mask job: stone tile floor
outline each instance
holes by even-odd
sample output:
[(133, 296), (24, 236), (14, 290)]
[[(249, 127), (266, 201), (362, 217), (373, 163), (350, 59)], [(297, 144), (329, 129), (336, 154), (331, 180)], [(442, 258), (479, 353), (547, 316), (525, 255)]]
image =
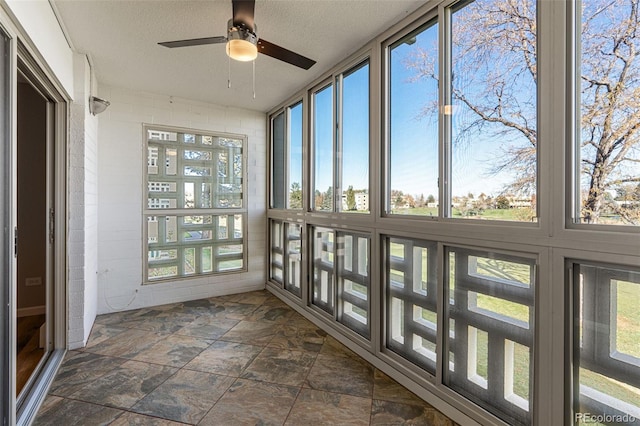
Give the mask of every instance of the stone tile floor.
[(34, 425), (175, 425), (182, 424), (215, 425), (454, 425), (449, 419), (348, 349), (266, 291), (261, 291), (161, 306), (98, 316), (86, 348), (69, 352), (35, 421)]

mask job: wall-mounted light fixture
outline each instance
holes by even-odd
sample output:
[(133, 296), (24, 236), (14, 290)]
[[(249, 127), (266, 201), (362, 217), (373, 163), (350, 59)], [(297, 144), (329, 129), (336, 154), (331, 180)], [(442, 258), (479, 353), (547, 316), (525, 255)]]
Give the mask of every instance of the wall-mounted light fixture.
[(110, 103), (109, 101), (94, 96), (90, 96), (89, 101), (89, 107), (91, 114), (95, 116), (96, 115), (101, 113), (106, 110)]

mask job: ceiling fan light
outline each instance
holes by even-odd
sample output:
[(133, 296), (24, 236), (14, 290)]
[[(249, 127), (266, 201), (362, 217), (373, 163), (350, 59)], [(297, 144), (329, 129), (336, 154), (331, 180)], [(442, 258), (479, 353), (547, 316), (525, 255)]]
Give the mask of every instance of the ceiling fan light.
[(232, 59), (245, 62), (255, 60), (258, 54), (257, 46), (249, 41), (241, 39), (232, 39), (227, 42), (226, 49), (227, 55)]

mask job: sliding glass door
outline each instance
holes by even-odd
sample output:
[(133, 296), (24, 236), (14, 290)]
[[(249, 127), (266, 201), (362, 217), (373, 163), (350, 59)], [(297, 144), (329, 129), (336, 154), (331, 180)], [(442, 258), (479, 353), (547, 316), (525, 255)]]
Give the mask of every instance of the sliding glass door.
[(12, 166), (12, 133), (10, 123), (11, 92), (10, 87), (10, 40), (0, 28), (0, 131), (1, 135), (0, 152), (0, 186), (1, 190), (0, 205), (0, 223), (2, 227), (3, 237), (0, 246), (0, 255), (2, 282), (0, 293), (0, 303), (2, 316), (0, 322), (0, 413), (2, 424), (9, 424), (13, 394), (10, 354), (13, 353), (13, 342), (11, 330), (12, 318), (11, 310), (6, 308), (11, 300), (11, 291), (14, 287), (13, 282), (14, 242), (11, 216), (13, 195), (11, 174)]

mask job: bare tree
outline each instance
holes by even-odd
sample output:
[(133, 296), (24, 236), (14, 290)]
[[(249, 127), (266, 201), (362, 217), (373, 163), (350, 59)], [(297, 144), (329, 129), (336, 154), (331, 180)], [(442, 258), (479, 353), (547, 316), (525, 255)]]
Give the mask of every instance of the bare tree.
[[(536, 125), (537, 43), (536, 0), (477, 0), (453, 13), (451, 102), (458, 107), (454, 112), (454, 144), (462, 144), (480, 135), (487, 138), (500, 138), (502, 150), (491, 165), (490, 175), (507, 170), (515, 177), (504, 191), (524, 193), (534, 192), (536, 181), (536, 158), (538, 134)], [(628, 223), (640, 223), (640, 206), (618, 204), (607, 200), (607, 191), (614, 191), (619, 185), (640, 182), (640, 61), (636, 56), (640, 42), (638, 0), (591, 0), (583, 2), (581, 49), (581, 160), (582, 184), (589, 188), (583, 200), (582, 212), (583, 220), (598, 223), (604, 210), (613, 211)], [(436, 51), (423, 48), (415, 48), (406, 65), (415, 71), (414, 79), (438, 79)], [(435, 104), (424, 105), (422, 115), (434, 115), (437, 111)]]
[(582, 173), (587, 182), (588, 192), (583, 207), (583, 215), (588, 222), (598, 222), (605, 203), (625, 221), (640, 225), (639, 206), (630, 205), (626, 206), (607, 201), (606, 191), (618, 188), (624, 184), (640, 182), (640, 98), (640, 60), (637, 56), (640, 44), (638, 0), (599, 0), (584, 3), (583, 8), (581, 77), (582, 83), (581, 97), (582, 107), (581, 131), (582, 149)]

